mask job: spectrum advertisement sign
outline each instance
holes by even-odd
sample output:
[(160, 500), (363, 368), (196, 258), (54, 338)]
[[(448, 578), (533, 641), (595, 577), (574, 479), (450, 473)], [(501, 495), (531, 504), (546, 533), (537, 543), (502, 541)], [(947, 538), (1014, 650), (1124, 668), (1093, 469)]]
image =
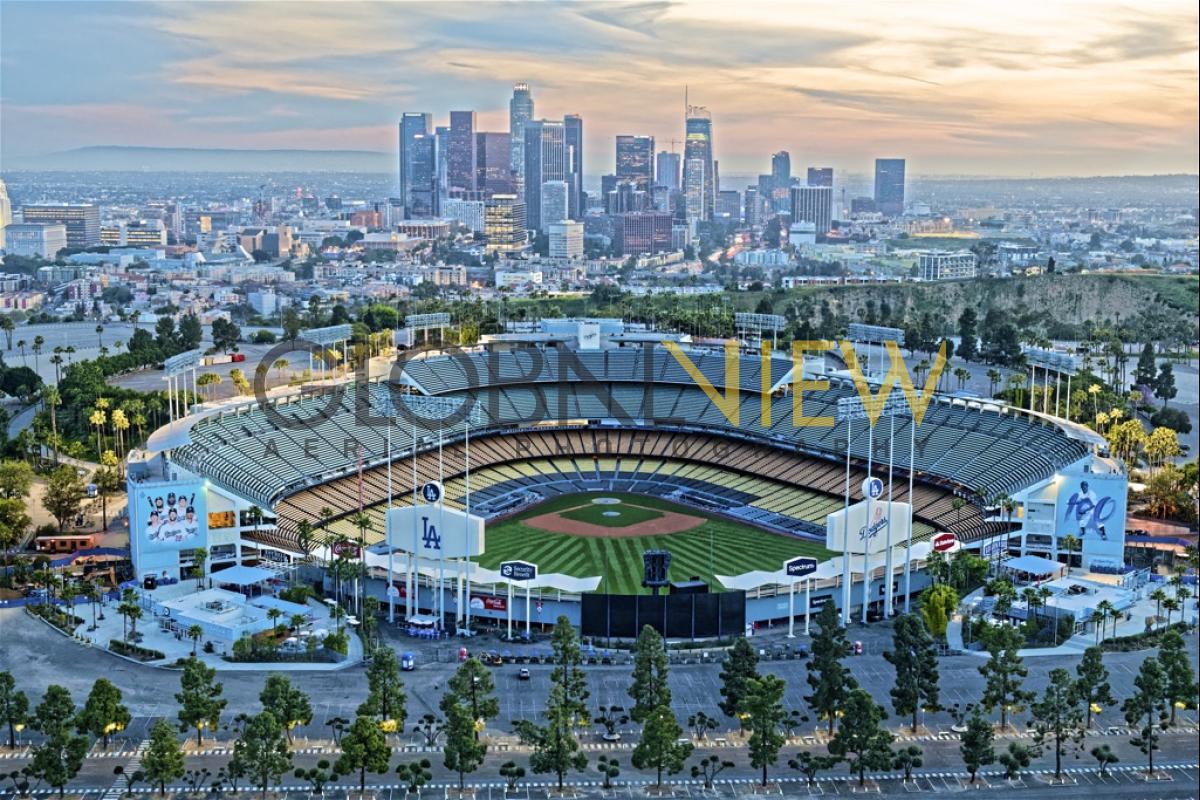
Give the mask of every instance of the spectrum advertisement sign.
[(141, 553), (187, 550), (207, 546), (207, 504), (203, 481), (186, 481), (133, 483), (130, 490), (130, 514), (131, 536), (137, 536)]
[(1080, 541), (1084, 567), (1088, 569), (1093, 560), (1119, 564), (1123, 562), (1128, 484), (1128, 478), (1124, 475), (1087, 473), (1082, 475), (1062, 475), (1056, 502), (1056, 534), (1060, 538), (1073, 534)]

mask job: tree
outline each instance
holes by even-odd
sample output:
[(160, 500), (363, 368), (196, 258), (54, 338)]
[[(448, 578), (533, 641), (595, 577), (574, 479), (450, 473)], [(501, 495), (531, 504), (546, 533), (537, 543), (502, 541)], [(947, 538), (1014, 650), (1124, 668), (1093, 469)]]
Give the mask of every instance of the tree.
[(687, 725), (691, 730), (694, 738), (700, 740), (706, 739), (708, 732), (715, 730), (718, 726), (718, 721), (704, 712), (697, 712), (688, 716)]
[(305, 781), (311, 785), (313, 793), (323, 796), (324, 789), (327, 784), (337, 780), (340, 776), (327, 759), (321, 759), (314, 766), (307, 768), (297, 768), (293, 774), (297, 779)]
[(342, 737), (340, 748), (341, 754), (335, 764), (335, 768), (339, 773), (347, 775), (357, 772), (359, 776), (360, 793), (365, 790), (366, 771), (381, 774), (387, 771), (391, 753), (384, 734), (377, 721), (370, 716), (360, 714)]
[(606, 755), (600, 755), (597, 760), (596, 769), (601, 775), (603, 779), (602, 788), (606, 789), (612, 788), (612, 780), (616, 778), (620, 775), (620, 768), (619, 761)]
[(499, 769), (500, 776), (505, 780), (506, 786), (506, 794), (510, 794), (515, 793), (518, 782), (525, 777), (526, 773), (525, 768), (518, 766), (515, 762), (509, 761), (501, 765)]
[(664, 640), (651, 626), (645, 625), (639, 634), (634, 651), (633, 681), (628, 693), (635, 702), (630, 711), (630, 717), (637, 722), (644, 722), (652, 712), (663, 706), (670, 707), (671, 701), (671, 694), (668, 682), (668, 661)]
[(860, 787), (865, 785), (865, 770), (890, 770), (893, 755), (890, 749), (894, 736), (880, 725), (886, 714), (882, 707), (875, 703), (870, 694), (865, 689), (857, 688), (851, 691), (845, 704), (842, 723), (828, 745), (829, 753), (847, 761), (852, 773), (857, 773)]
[(0, 550), (4, 551), (4, 561), (7, 568), (9, 561), (9, 552), (23, 543), (27, 531), (31, 523), (31, 517), (25, 512), (26, 502), (21, 499), (0, 499)]
[(419, 793), (421, 788), (432, 779), (431, 762), (427, 759), (422, 759), (418, 761), (398, 764), (395, 771), (399, 779), (406, 784), (408, 794)]
[(1106, 776), (1109, 765), (1119, 762), (1119, 758), (1113, 751), (1110, 745), (1106, 744), (1102, 744), (1091, 749), (1090, 754), (1097, 760), (1099, 768), (1099, 773), (1101, 777)]
[(310, 724), (313, 718), (313, 713), (309, 697), (301, 690), (293, 685), (286, 676), (276, 674), (268, 677), (260, 696), (260, 701), (264, 709), (271, 712), (275, 719), (284, 727), (289, 744), (292, 740), (292, 731), (295, 727)]
[(108, 749), (110, 736), (113, 732), (122, 730), (129, 724), (131, 717), (129, 710), (122, 703), (122, 693), (117, 687), (105, 678), (98, 678), (94, 683), (83, 708), (76, 719), (77, 731), (102, 739), (104, 749)]
[(746, 683), (746, 692), (739, 712), (743, 730), (749, 731), (750, 735), (747, 744), (751, 766), (761, 769), (761, 786), (767, 786), (767, 768), (776, 763), (780, 749), (786, 740), (780, 728), (785, 715), (782, 705), (785, 683), (775, 675), (765, 675), (748, 679)]
[[(937, 583), (925, 590), (921, 596), (921, 613), (931, 634), (939, 639), (944, 639), (948, 623), (958, 605), (959, 599), (957, 591), (947, 583)], [(946, 570), (949, 572), (949, 563)]]
[(382, 722), (394, 721), (397, 729), (402, 731), (406, 715), (406, 699), (398, 660), (394, 651), (387, 647), (375, 650), (367, 670), (368, 697), (358, 708), (357, 715), (373, 717)]
[(916, 733), (918, 725), (918, 712), (922, 710), (935, 710), (939, 708), (938, 666), (936, 645), (922, 618), (914, 614), (901, 614), (895, 621), (893, 637), (893, 650), (884, 652), (884, 658), (895, 667), (896, 679), (891, 694), (893, 707), (897, 714), (911, 716), (912, 731)]
[[(485, 723), (499, 715), (499, 702), (492, 694), (495, 690), (495, 682), (489, 670), (475, 656), (466, 660), (449, 680), (447, 684), (449, 690), (457, 696), (458, 701), (468, 709), (471, 719)], [(479, 738), (477, 731), (474, 738)]]
[(900, 748), (892, 753), (891, 770), (902, 770), (904, 774), (903, 780), (906, 784), (911, 778), (912, 770), (923, 766), (923, 749), (913, 744)]
[(198, 647), (198, 643), (201, 638), (203, 638), (204, 632), (203, 628), (197, 624), (193, 624), (187, 628), (186, 633), (187, 637), (193, 641), (193, 647), (192, 656), (196, 658)]
[[(119, 473), (115, 467), (106, 465), (95, 471), (92, 481), (95, 485), (98, 496), (101, 500), (102, 512), (102, 529), (108, 531), (107, 499), (123, 489), (123, 482)], [(106, 451), (105, 455), (112, 455), (111, 451)]]
[(1023, 704), (1033, 699), (1034, 693), (1021, 688), (1028, 671), (1018, 653), (1024, 642), (1023, 636), (1017, 629), (1005, 626), (994, 629), (985, 643), (990, 655), (988, 662), (978, 668), (985, 681), (985, 689), (980, 703), (991, 713), (999, 705), (1001, 712), (1001, 729), (1007, 726), (1009, 712), (1021, 710)]
[(546, 721), (545, 726), (539, 726), (528, 720), (521, 720), (514, 723), (514, 729), (522, 743), (532, 747), (530, 766), (534, 773), (554, 773), (557, 778), (558, 791), (562, 791), (566, 772), (573, 769), (579, 771), (586, 769), (587, 757), (581, 750), (574, 732), (574, 723), (577, 718), (573, 701), (567, 699), (567, 692), (561, 684), (553, 682), (543, 715)]
[(1164, 361), (1160, 367), (1159, 372), (1154, 384), (1154, 395), (1163, 401), (1163, 406), (1166, 407), (1170, 400), (1176, 396), (1177, 392), (1177, 388), (1172, 365), (1170, 361)]
[(214, 346), (224, 353), (235, 347), (241, 337), (241, 332), (239, 326), (220, 317), (213, 320), (211, 327), (211, 335)]
[(586, 676), (582, 668), (582, 653), (577, 633), (567, 616), (558, 616), (551, 636), (552, 662), (554, 666), (551, 675), (551, 681), (562, 688), (561, 704), (572, 719), (585, 721), (589, 718), (587, 700), (590, 695), (586, 686)]
[(1154, 778), (1154, 752), (1158, 749), (1162, 730), (1166, 729), (1169, 723), (1168, 699), (1170, 692), (1170, 681), (1157, 658), (1149, 657), (1144, 660), (1134, 681), (1135, 692), (1122, 703), (1122, 710), (1127, 724), (1138, 727), (1138, 733), (1129, 741), (1147, 756), (1147, 777)]
[(0, 495), (5, 499), (22, 499), (28, 497), (33, 481), (34, 476), (32, 467), (25, 460), (5, 460), (0, 463)]
[(486, 745), (478, 740), (476, 733), (475, 719), (469, 706), (463, 703), (452, 687), (442, 698), (440, 708), (446, 720), (443, 751), (445, 768), (458, 773), (460, 794), (464, 789), (465, 774), (476, 770), (482, 763), (486, 755)]
[(1034, 748), (1017, 741), (1010, 741), (1005, 751), (1000, 754), (997, 760), (1005, 769), (1006, 779), (1015, 780), (1023, 769), (1028, 768), (1037, 753)]
[(804, 699), (818, 716), (828, 719), (829, 734), (833, 736), (837, 713), (843, 706), (851, 691), (857, 687), (856, 681), (842, 662), (849, 649), (846, 633), (839, 623), (836, 609), (832, 603), (827, 603), (821, 609), (816, 620), (818, 629), (812, 640), (812, 655), (806, 680), (814, 692)]
[(292, 766), (292, 757), (285, 734), (284, 726), (271, 711), (265, 710), (250, 718), (234, 745), (235, 752), (240, 748), (243, 762), (248, 766), (247, 776), (260, 791), (261, 796), (265, 799), (268, 785), (279, 780)]
[(1076, 679), (1074, 687), (1077, 700), (1083, 704), (1085, 713), (1085, 729), (1090, 729), (1095, 708), (1114, 705), (1116, 701), (1112, 694), (1108, 678), (1108, 671), (1103, 662), (1103, 650), (1098, 646), (1091, 646), (1086, 649), (1080, 662), (1076, 669)]
[(1135, 370), (1134, 385), (1140, 387), (1148, 387), (1153, 389), (1157, 372), (1156, 361), (1153, 342), (1147, 341), (1144, 345), (1136, 364)]
[(156, 722), (151, 731), (147, 748), (140, 760), (140, 766), (146, 781), (158, 785), (160, 795), (165, 794), (167, 783), (182, 778), (185, 771), (185, 758), (175, 731), (169, 723), (161, 719)]
[(757, 677), (758, 654), (746, 638), (737, 638), (725, 657), (720, 675), (722, 700), (719, 704), (721, 711), (730, 718), (737, 715), (746, 690), (746, 683), (749, 679)]
[(691, 767), (690, 773), (692, 778), (702, 778), (705, 790), (712, 790), (716, 776), (725, 770), (735, 767), (734, 761), (722, 760), (716, 756), (709, 756), (702, 759), (698, 764)]
[(64, 787), (80, 771), (87, 748), (87, 738), (73, 734), (75, 707), (68, 689), (58, 685), (49, 685), (43, 699), (35, 710), (32, 722), (34, 728), (43, 734), (43, 741), (34, 746), (31, 761), (28, 766), (30, 775), (57, 789), (60, 799), (64, 793)]
[(181, 691), (175, 695), (175, 700), (180, 706), (178, 717), (184, 729), (195, 729), (197, 746), (202, 746), (203, 742), (202, 736), (205, 728), (216, 730), (221, 712), (228, 702), (222, 697), (223, 685), (215, 680), (217, 670), (208, 667), (195, 658), (189, 658), (184, 664), (181, 676)]
[(980, 714), (977, 708), (968, 721), (966, 731), (961, 735), (960, 751), (964, 764), (970, 774), (971, 784), (975, 783), (978, 770), (984, 766), (995, 762), (995, 753), (993, 745), (994, 735), (991, 723)]
[(1034, 743), (1040, 747), (1049, 741), (1055, 757), (1055, 780), (1061, 779), (1062, 759), (1068, 745), (1073, 742), (1078, 746), (1082, 741), (1084, 733), (1082, 713), (1077, 702), (1077, 690), (1067, 669), (1055, 668), (1049, 672), (1049, 682), (1041, 698), (1031, 705), (1032, 720), (1034, 725)]
[(978, 354), (977, 341), (977, 324), (978, 320), (975, 310), (968, 305), (961, 313), (958, 320), (958, 330), (960, 341), (955, 354), (964, 361), (970, 361), (975, 360)]
[(86, 494), (85, 488), (74, 467), (63, 465), (50, 473), (47, 479), (42, 501), (43, 506), (57, 522), (59, 531), (63, 531), (67, 522), (77, 516), (80, 512), (82, 501)]
[(816, 778), (819, 772), (832, 768), (840, 763), (840, 759), (832, 756), (822, 756), (806, 751), (798, 753), (796, 757), (788, 761), (789, 767), (800, 772), (805, 776), (807, 785), (811, 788), (815, 784)]
[(1167, 699), (1170, 704), (1170, 724), (1175, 725), (1176, 713), (1179, 708), (1195, 709), (1198, 690), (1196, 676), (1182, 636), (1177, 630), (1168, 630), (1163, 636), (1158, 655), (1158, 659), (1166, 676), (1167, 686)]
[(9, 749), (15, 749), (16, 745), (15, 735), (17, 727), (25, 724), (28, 720), (28, 712), (29, 704), (27, 695), (23, 692), (16, 689), (15, 678), (9, 671), (2, 671), (0, 675), (0, 723), (8, 728)]
[(670, 775), (682, 770), (693, 749), (693, 744), (678, 741), (682, 735), (682, 728), (668, 705), (661, 705), (642, 718), (645, 722), (640, 740), (632, 753), (631, 760), (634, 766), (639, 769), (654, 769), (656, 773), (656, 786), (661, 787), (664, 769)]

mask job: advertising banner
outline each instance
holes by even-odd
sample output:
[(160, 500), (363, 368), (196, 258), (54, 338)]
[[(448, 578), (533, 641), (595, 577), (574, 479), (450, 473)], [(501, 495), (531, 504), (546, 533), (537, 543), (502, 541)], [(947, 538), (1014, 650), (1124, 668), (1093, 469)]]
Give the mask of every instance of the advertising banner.
[(1119, 564), (1123, 562), (1128, 481), (1126, 475), (1087, 473), (1080, 475), (1062, 475), (1056, 505), (1056, 535), (1061, 539), (1069, 534), (1079, 538), (1085, 569), (1094, 560)]
[(386, 516), (387, 541), (389, 546), (405, 552), (415, 552), (419, 558), (431, 559), (475, 557), (484, 552), (484, 519), (452, 508), (422, 505), (415, 507), (402, 507), (389, 509)]
[[(848, 510), (838, 510), (828, 515), (826, 547), (836, 552), (844, 552), (845, 531), (849, 531), (850, 544), (849, 552), (861, 554), (865, 551), (873, 553), (881, 552), (887, 549), (889, 535), (888, 524), (890, 519), (890, 538), (892, 547), (905, 543), (908, 533), (909, 507), (907, 503), (880, 501), (864, 501), (851, 505)], [(868, 521), (868, 504), (870, 517)]]
[(488, 596), (472, 595), (470, 600), (471, 608), (477, 610), (507, 611), (507, 598), (504, 596)]
[(131, 536), (138, 537), (139, 552), (144, 553), (185, 550), (206, 546), (208, 527), (206, 495), (202, 481), (188, 481), (132, 483), (130, 490), (130, 514)]

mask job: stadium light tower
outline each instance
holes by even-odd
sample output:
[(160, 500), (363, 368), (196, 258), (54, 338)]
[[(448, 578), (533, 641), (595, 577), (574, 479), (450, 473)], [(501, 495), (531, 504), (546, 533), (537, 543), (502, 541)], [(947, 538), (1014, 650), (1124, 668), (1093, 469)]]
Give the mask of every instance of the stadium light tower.
[[(888, 475), (888, 503), (892, 496), (892, 465), (894, 450), (894, 417), (909, 412), (907, 401), (903, 393), (893, 394), (889, 386), (887, 397), (882, 399), (878, 418), (873, 422), (863, 401), (858, 395), (838, 399), (836, 419), (847, 422), (846, 472), (844, 495), (843, 532), (843, 597), (842, 620), (844, 626), (850, 621), (851, 581), (850, 534), (849, 529), (850, 463), (853, 422), (860, 419), (868, 422), (867, 480), (872, 477), (874, 452), (873, 433), (879, 418), (887, 417), (891, 422)], [(885, 614), (890, 616), (892, 604), (892, 570), (891, 515), (889, 506), (886, 529), (887, 537), (885, 588)], [(870, 549), (869, 536), (863, 542), (863, 605), (861, 619), (866, 624), (870, 596)], [(909, 592), (908, 564), (911, 556), (912, 504), (911, 489), (911, 463), (912, 453), (910, 448), (910, 482), (908, 540), (906, 555), (906, 597)], [(864, 491), (867, 504), (867, 520), (870, 525), (872, 496)]]

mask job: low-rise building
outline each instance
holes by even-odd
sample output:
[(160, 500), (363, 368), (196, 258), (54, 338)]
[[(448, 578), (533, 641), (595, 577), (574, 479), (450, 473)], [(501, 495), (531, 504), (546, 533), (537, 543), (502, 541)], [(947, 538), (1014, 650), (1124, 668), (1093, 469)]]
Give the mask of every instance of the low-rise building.
[(928, 281), (933, 281), (957, 279), (968, 279), (976, 277), (977, 271), (977, 259), (974, 253), (962, 249), (962, 251), (926, 251), (918, 254), (918, 274), (921, 280)]

